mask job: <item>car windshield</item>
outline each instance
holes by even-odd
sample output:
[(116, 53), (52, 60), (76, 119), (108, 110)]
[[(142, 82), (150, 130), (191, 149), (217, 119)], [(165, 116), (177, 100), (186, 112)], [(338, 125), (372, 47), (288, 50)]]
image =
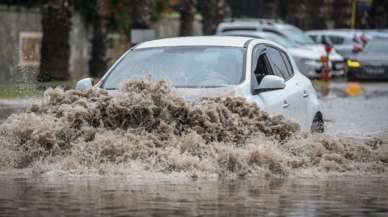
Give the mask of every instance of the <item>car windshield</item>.
[(314, 44), (314, 41), (309, 37), (302, 31), (300, 29), (294, 28), (289, 28), (282, 30), (283, 34), (290, 39), (295, 42), (299, 44)]
[(150, 75), (152, 80), (166, 80), (176, 87), (185, 87), (189, 88), (204, 87), (217, 87), (233, 85), (241, 83), (244, 75), (243, 71), (244, 67), (244, 49), (235, 47), (210, 47), (188, 46), (174, 46), (170, 47), (147, 48), (135, 50), (128, 52), (112, 70), (103, 83), (103, 88), (108, 89), (117, 89), (121, 82), (130, 79), (141, 79)]
[(372, 40), (367, 43), (366, 47), (365, 47), (363, 52), (368, 53), (388, 53), (388, 40), (384, 40), (379, 39), (375, 40)]

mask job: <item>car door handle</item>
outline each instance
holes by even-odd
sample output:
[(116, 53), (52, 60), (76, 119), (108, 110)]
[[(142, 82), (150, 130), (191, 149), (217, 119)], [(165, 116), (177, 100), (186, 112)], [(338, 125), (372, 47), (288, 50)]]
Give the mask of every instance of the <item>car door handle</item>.
[(282, 108), (288, 108), (289, 106), (288, 102), (285, 100), (283, 103)]
[(306, 98), (310, 95), (308, 93), (305, 89), (303, 92), (303, 97)]

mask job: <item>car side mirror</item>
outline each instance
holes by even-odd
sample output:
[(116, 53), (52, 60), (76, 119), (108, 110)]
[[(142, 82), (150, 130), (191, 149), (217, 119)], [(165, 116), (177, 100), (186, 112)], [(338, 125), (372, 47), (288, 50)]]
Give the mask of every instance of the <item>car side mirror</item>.
[(255, 88), (254, 89), (255, 94), (262, 92), (269, 91), (284, 89), (286, 87), (285, 80), (282, 78), (278, 76), (271, 75), (268, 75), (264, 76), (259, 85)]
[(93, 86), (93, 79), (91, 78), (85, 78), (81, 80), (79, 80), (76, 84), (75, 89), (78, 90), (87, 90), (92, 88)]

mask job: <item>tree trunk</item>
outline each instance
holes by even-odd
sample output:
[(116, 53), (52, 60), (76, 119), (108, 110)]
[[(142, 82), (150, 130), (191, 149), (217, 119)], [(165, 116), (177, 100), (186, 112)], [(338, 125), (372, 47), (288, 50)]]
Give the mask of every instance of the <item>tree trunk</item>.
[(224, 20), (227, 6), (227, 4), (226, 0), (209, 0), (201, 2), (202, 26), (202, 31), (204, 35), (213, 35), (216, 31), (218, 24), (222, 22)]
[(132, 23), (131, 27), (134, 29), (149, 29), (151, 26), (151, 12), (152, 0), (130, 0), (131, 4), (130, 4), (132, 11), (131, 10), (132, 18)]
[(70, 48), (69, 41), (71, 26), (71, 19), (70, 0), (45, 0), (41, 10), (42, 14), (42, 29), (43, 33), (41, 49), (40, 71), (37, 77), (38, 81), (44, 82), (52, 80), (66, 80), (70, 79), (69, 68)]
[(95, 7), (95, 13), (94, 18), (92, 21), (92, 33), (91, 46), (92, 44), (91, 51), (91, 57), (89, 61), (89, 75), (92, 77), (101, 77), (105, 73), (107, 68), (106, 55), (106, 39), (108, 31), (108, 25), (110, 14), (110, 0), (97, 0)]
[(180, 8), (180, 36), (189, 36), (193, 35), (194, 27), (194, 18), (196, 10), (195, 8), (196, 4), (196, 0), (182, 0), (182, 5)]

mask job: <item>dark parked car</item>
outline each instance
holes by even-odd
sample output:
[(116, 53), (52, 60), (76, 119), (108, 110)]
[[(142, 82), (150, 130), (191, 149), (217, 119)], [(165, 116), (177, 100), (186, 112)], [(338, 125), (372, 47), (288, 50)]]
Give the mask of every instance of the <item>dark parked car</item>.
[(351, 80), (388, 80), (388, 39), (384, 39), (374, 39), (368, 42), (366, 46), (363, 51), (351, 59), (347, 60), (348, 73), (348, 78)]

